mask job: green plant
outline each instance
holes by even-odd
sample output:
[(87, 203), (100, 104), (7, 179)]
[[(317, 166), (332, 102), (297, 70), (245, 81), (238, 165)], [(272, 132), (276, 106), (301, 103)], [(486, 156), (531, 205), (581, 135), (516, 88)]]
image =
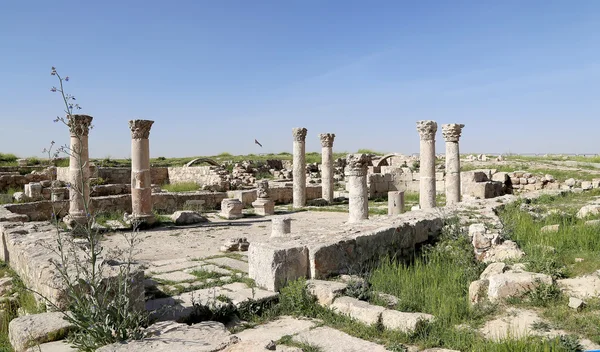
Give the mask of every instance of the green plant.
[(185, 192), (196, 191), (200, 189), (200, 187), (197, 183), (193, 182), (179, 182), (181, 183), (166, 184), (161, 187), (162, 188), (168, 192)]
[(367, 280), (351, 280), (348, 285), (345, 291), (345, 295), (359, 299), (359, 300), (368, 301), (372, 298), (372, 293), (370, 285)]
[[(125, 236), (128, 245), (125, 249), (107, 253), (100, 244), (101, 235), (93, 226), (96, 221), (96, 214), (91, 212), (89, 195), (87, 191), (89, 184), (85, 170), (87, 166), (83, 160), (82, 137), (87, 134), (91, 119), (73, 114), (73, 110), (80, 109), (73, 96), (64, 92), (64, 84), (69, 78), (62, 78), (53, 66), (51, 74), (58, 78), (60, 86), (51, 88), (52, 92), (60, 92), (65, 108), (66, 117), (58, 117), (53, 121), (62, 123), (69, 128), (71, 135), (78, 140), (69, 147), (63, 146), (54, 151), (52, 141), (47, 151), (49, 160), (54, 160), (59, 153), (65, 153), (75, 161), (80, 183), (70, 185), (72, 197), (78, 197), (83, 209), (84, 219), (73, 219), (69, 222), (72, 230), (65, 232), (60, 224), (56, 209), (52, 211), (56, 234), (56, 248), (53, 248), (57, 258), (51, 261), (66, 288), (66, 307), (56, 305), (53, 301), (46, 299), (47, 304), (64, 313), (64, 318), (74, 325), (75, 329), (69, 337), (69, 341), (78, 349), (84, 351), (92, 351), (101, 346), (115, 342), (145, 337), (144, 327), (148, 325), (148, 315), (143, 306), (139, 307), (139, 292), (134, 291), (134, 284), (142, 279), (133, 262), (134, 247), (138, 243), (137, 234), (138, 223), (133, 222), (133, 231)], [(74, 241), (75, 238), (82, 239), (84, 244)]]
[(547, 284), (539, 280), (537, 280), (534, 288), (526, 292), (526, 296), (531, 304), (535, 306), (542, 307), (546, 307), (551, 303), (559, 299), (561, 294), (560, 288), (555, 284)]

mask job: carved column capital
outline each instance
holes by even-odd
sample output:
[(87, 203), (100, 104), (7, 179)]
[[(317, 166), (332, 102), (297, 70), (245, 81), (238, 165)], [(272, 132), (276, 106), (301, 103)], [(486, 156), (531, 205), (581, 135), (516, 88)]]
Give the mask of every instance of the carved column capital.
[(323, 134), (319, 134), (319, 136), (322, 147), (327, 147), (331, 148), (333, 145), (334, 140), (335, 138), (335, 134), (331, 133), (325, 133)]
[(132, 135), (132, 139), (148, 139), (149, 137), (151, 127), (154, 121), (148, 120), (129, 120), (129, 126), (131, 130)]
[(91, 126), (92, 117), (88, 115), (68, 115), (66, 119), (67, 119), (67, 125), (69, 128), (71, 136), (89, 136), (89, 130)]
[(367, 173), (368, 165), (371, 159), (367, 154), (349, 154), (346, 159), (346, 168), (345, 172), (346, 176), (365, 176)]
[(444, 138), (446, 142), (458, 142), (461, 136), (462, 128), (466, 125), (462, 124), (446, 124), (442, 125), (442, 133)]
[(257, 198), (264, 199), (269, 198), (269, 185), (267, 180), (260, 180), (262, 181), (257, 181), (256, 186), (257, 184)]
[(305, 141), (307, 130), (306, 128), (293, 128), (293, 133), (294, 141), (302, 142)]
[(422, 140), (435, 140), (435, 136), (437, 131), (437, 124), (435, 121), (429, 120), (424, 120), (420, 121), (417, 121), (417, 130), (419, 133), (421, 141)]

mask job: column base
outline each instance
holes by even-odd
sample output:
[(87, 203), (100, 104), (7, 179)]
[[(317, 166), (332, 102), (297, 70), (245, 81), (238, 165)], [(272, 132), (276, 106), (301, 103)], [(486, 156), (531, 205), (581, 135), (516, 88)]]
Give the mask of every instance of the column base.
[(132, 214), (128, 216), (127, 215), (126, 222), (132, 224), (136, 224), (140, 227), (144, 227), (152, 225), (156, 222), (156, 217), (152, 214)]
[(65, 225), (66, 223), (67, 228), (72, 230), (78, 227), (82, 227), (87, 225), (88, 221), (88, 217), (84, 215), (78, 214), (69, 214), (65, 216), (64, 216), (62, 220)]
[(261, 198), (258, 199), (252, 203), (252, 205), (255, 210), (255, 214), (263, 216), (274, 215), (274, 203), (272, 200), (268, 199), (260, 199)]

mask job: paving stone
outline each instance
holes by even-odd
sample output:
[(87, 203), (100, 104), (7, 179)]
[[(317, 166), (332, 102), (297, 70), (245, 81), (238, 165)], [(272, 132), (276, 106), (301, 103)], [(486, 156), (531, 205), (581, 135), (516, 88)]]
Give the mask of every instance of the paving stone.
[[(307, 331), (316, 325), (316, 321), (305, 319), (297, 319), (292, 317), (284, 316), (277, 320), (255, 327), (251, 329), (247, 329), (234, 335), (240, 338), (242, 342), (249, 341), (262, 343), (264, 345), (270, 341), (276, 341), (286, 335), (293, 335)], [(277, 351), (279, 351), (280, 346), (277, 346)]]
[(347, 288), (348, 284), (340, 282), (319, 280), (307, 280), (307, 291), (316, 297), (319, 304), (323, 306), (327, 306), (331, 304), (337, 296), (340, 296), (346, 288)]
[(245, 301), (252, 300), (260, 302), (267, 301), (276, 298), (278, 295), (278, 293), (270, 291), (263, 290), (258, 288), (254, 288), (254, 289), (246, 287), (247, 288), (230, 291), (222, 291), (222, 294), (230, 299), (234, 305), (238, 306)]
[(66, 341), (55, 341), (41, 344), (37, 346), (31, 347), (25, 351), (27, 352), (73, 352), (77, 351), (77, 349), (68, 344)]
[(390, 352), (383, 346), (351, 336), (343, 332), (327, 327), (319, 327), (317, 328), (302, 332), (292, 337), (292, 340), (301, 343), (307, 343), (319, 347), (322, 352)]
[(177, 262), (172, 264), (157, 266), (151, 266), (148, 268), (148, 272), (159, 274), (164, 273), (176, 271), (180, 271), (185, 269), (202, 265), (202, 262), (185, 260), (187, 261)]
[(8, 328), (9, 338), (11, 344), (16, 352), (24, 351), (28, 348), (36, 344), (55, 341), (64, 338), (69, 331), (75, 327), (72, 324), (63, 319), (64, 315), (60, 312), (51, 312), (49, 313), (43, 313), (18, 317), (10, 321)]
[(230, 345), (235, 343), (230, 334), (222, 323), (211, 321), (191, 325), (174, 323), (175, 322), (160, 322), (149, 327), (149, 330), (153, 332), (153, 335), (143, 340), (136, 340), (125, 343), (116, 343), (102, 347), (96, 352), (145, 352), (149, 351), (158, 352), (209, 352), (220, 351)]
[(358, 300), (358, 299), (350, 297), (337, 297), (329, 307), (331, 309), (340, 314), (346, 315), (368, 325), (376, 324), (379, 320), (382, 314), (386, 309), (383, 307), (372, 305), (367, 302)]
[(206, 262), (215, 264), (221, 266), (225, 266), (235, 270), (241, 271), (247, 273), (248, 273), (249, 269), (249, 264), (246, 262), (227, 257), (218, 257), (220, 258), (207, 259)]
[(151, 276), (155, 279), (163, 280), (166, 281), (177, 282), (188, 281), (197, 279), (198, 278), (194, 275), (180, 271), (174, 271), (176, 272), (162, 273), (164, 274), (155, 275)]

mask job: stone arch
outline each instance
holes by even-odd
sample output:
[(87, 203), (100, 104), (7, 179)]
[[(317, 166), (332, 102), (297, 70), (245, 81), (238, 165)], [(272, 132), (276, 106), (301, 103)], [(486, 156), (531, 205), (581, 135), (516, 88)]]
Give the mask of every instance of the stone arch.
[(187, 167), (191, 166), (196, 163), (205, 162), (211, 165), (216, 166), (220, 166), (220, 164), (213, 160), (208, 158), (197, 158), (189, 162), (184, 166)]
[(401, 154), (395, 153), (392, 153), (385, 155), (378, 160), (376, 165), (373, 166), (377, 167), (381, 167), (384, 161), (385, 161), (390, 158), (395, 156), (399, 156)]

